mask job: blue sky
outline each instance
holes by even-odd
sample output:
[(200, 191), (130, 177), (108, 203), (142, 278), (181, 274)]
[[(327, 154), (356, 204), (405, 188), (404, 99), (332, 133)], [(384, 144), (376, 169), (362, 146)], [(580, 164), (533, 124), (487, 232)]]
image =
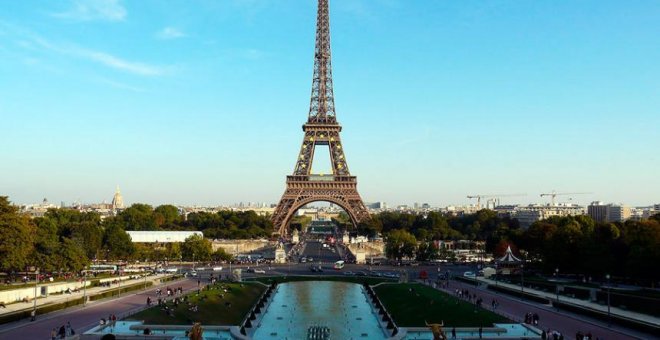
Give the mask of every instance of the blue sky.
[[(544, 202), (537, 194), (554, 190), (594, 192), (572, 198), (583, 204), (593, 200), (641, 205), (660, 203), (660, 134), (660, 1), (542, 1), (332, 0), (331, 5), (332, 52), (337, 115), (344, 128), (342, 136), (351, 173), (357, 175), (363, 200), (396, 203), (428, 202), (434, 205), (467, 204), (467, 194), (528, 193), (527, 197), (503, 199), (503, 203)], [(285, 176), (292, 172), (309, 106), (317, 2), (307, 0), (142, 1), (5, 1), (0, 12), (0, 193), (19, 203), (33, 203), (45, 197), (54, 202), (110, 200), (117, 184), (128, 202), (214, 205), (245, 201), (276, 203), (283, 191)]]

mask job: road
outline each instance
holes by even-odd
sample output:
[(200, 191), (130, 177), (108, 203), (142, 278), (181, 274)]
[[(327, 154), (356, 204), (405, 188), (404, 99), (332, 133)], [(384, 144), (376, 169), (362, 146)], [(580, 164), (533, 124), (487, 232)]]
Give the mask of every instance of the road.
[[(108, 318), (108, 315), (115, 314), (119, 320), (130, 311), (143, 307), (146, 303), (147, 296), (151, 296), (153, 300), (156, 296), (155, 287), (139, 293), (131, 293), (115, 299), (88, 303), (86, 307), (74, 307), (63, 311), (55, 312), (38, 317), (35, 322), (23, 321), (16, 323), (1, 325), (0, 330), (0, 339), (47, 339), (50, 335), (50, 331), (54, 328), (58, 328), (70, 321), (75, 333), (81, 333), (90, 329), (99, 323), (100, 318)], [(157, 287), (183, 287), (184, 291), (189, 291), (197, 288), (197, 280), (192, 279), (175, 282), (171, 282)]]
[(314, 263), (333, 263), (342, 259), (339, 256), (335, 246), (329, 246), (326, 248), (323, 247), (323, 243), (315, 240), (313, 241), (307, 241), (302, 254), (302, 257), (306, 257), (307, 259), (312, 258)]
[[(601, 339), (620, 339), (653, 338), (652, 336), (619, 327), (608, 328), (603, 322), (576, 314), (554, 309), (550, 306), (524, 301), (491, 291), (478, 289), (473, 286), (450, 280), (446, 292), (453, 294), (456, 289), (468, 289), (483, 299), (487, 308), (493, 299), (499, 300), (500, 305), (497, 312), (515, 321), (520, 321), (528, 311), (540, 315), (540, 327), (546, 330), (550, 329), (559, 331), (567, 338), (573, 338), (577, 331), (589, 332)], [(155, 287), (144, 292), (122, 296), (116, 299), (91, 303), (86, 307), (77, 307), (43, 316), (33, 323), (28, 321), (0, 326), (0, 339), (34, 339), (47, 338), (52, 328), (59, 327), (69, 321), (78, 333), (88, 330), (97, 324), (99, 320), (113, 313), (119, 318), (134, 310), (144, 306), (147, 296), (155, 297)], [(273, 266), (263, 265), (257, 266), (267, 271), (265, 275), (336, 275), (340, 272), (350, 271), (354, 272), (371, 270), (383, 273), (393, 273), (403, 270), (408, 271), (411, 280), (416, 279), (421, 271), (426, 271), (433, 280), (437, 276), (438, 266), (389, 266), (347, 265), (342, 271), (330, 270), (335, 259), (334, 254), (328, 254), (327, 257), (320, 256), (325, 272), (311, 272), (309, 263), (296, 263)], [(200, 277), (188, 279), (175, 283), (169, 283), (171, 287), (183, 287), (185, 291), (197, 289), (197, 279), (204, 281), (213, 273), (217, 278), (217, 272), (205, 270), (198, 272)], [(441, 267), (441, 272), (449, 271), (457, 276), (465, 271), (475, 271), (474, 265), (464, 265), (458, 266), (449, 265)], [(243, 277), (265, 276), (261, 274), (249, 274), (244, 272)], [(318, 252), (318, 248), (310, 248), (309, 253)], [(228, 269), (222, 271), (223, 276), (227, 274)], [(246, 268), (247, 264), (234, 267)]]

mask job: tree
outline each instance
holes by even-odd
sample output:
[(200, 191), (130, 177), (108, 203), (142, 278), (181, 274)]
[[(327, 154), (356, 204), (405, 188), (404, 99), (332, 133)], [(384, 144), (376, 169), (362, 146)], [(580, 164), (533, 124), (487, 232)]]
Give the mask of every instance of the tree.
[(87, 258), (94, 258), (98, 249), (102, 248), (103, 236), (103, 231), (101, 228), (99, 223), (95, 223), (91, 221), (85, 221), (77, 223), (72, 229), (71, 239), (77, 243), (82, 249), (84, 251)]
[(180, 223), (181, 219), (178, 208), (172, 205), (162, 205), (157, 207), (154, 211), (154, 220), (157, 227), (175, 227)]
[(57, 255), (60, 245), (58, 233), (58, 227), (56, 221), (48, 218), (40, 217), (33, 220), (36, 225), (36, 231), (34, 248), (32, 257), (40, 264), (41, 271), (50, 272), (57, 270), (59, 265)]
[(34, 257), (30, 257), (33, 253), (36, 228), (27, 216), (19, 214), (17, 208), (10, 203), (7, 196), (0, 196), (0, 270), (7, 271), (14, 271), (23, 270), (29, 265), (39, 266)]
[(89, 260), (85, 253), (84, 249), (76, 242), (68, 238), (64, 238), (61, 243), (60, 247), (57, 252), (57, 256), (59, 264), (58, 269), (65, 272), (71, 271), (76, 272), (80, 271), (88, 264)]
[(103, 244), (109, 258), (112, 259), (127, 259), (131, 257), (135, 249), (130, 237), (122, 228), (114, 224), (110, 224), (105, 230), (103, 238)]
[(432, 241), (430, 243), (429, 241), (420, 243), (417, 249), (416, 256), (417, 261), (426, 261), (437, 258), (438, 254), (438, 249)]
[(225, 251), (223, 248), (218, 248), (214, 253), (213, 251), (212, 257), (213, 261), (219, 262), (222, 261), (231, 261), (233, 258), (233, 256)]
[(184, 260), (193, 260), (206, 261), (211, 258), (212, 248), (211, 242), (202, 236), (196, 235), (192, 235), (185, 240), (181, 246), (181, 252)]
[(150, 205), (137, 203), (121, 212), (118, 216), (124, 223), (126, 230), (158, 230), (154, 216), (153, 208)]
[(385, 248), (387, 257), (392, 259), (400, 260), (405, 257), (411, 258), (415, 255), (415, 251), (417, 246), (417, 242), (415, 236), (408, 232), (400, 229), (396, 229), (388, 233)]

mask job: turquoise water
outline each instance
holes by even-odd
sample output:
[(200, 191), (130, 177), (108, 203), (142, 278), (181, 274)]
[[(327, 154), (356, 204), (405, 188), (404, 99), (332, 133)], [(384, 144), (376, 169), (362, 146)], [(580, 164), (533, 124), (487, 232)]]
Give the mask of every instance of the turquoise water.
[(385, 334), (380, 326), (376, 315), (368, 302), (366, 293), (361, 285), (353, 283), (322, 281), (284, 283), (279, 285), (261, 321), (251, 335), (255, 339), (307, 339), (308, 329), (314, 326), (328, 327), (330, 331), (330, 339), (386, 339)]
[[(143, 335), (143, 330), (133, 330), (129, 328), (132, 326), (141, 326), (143, 322), (135, 321), (118, 321), (113, 327), (109, 326), (101, 329), (95, 328), (85, 334), (97, 334), (101, 335), (110, 333), (114, 334), (129, 335), (135, 335), (139, 336)], [(203, 330), (203, 338), (206, 340), (229, 340), (233, 339), (229, 331), (221, 330)], [(151, 326), (152, 335), (161, 335), (176, 336), (176, 339), (187, 339), (184, 334), (188, 328), (184, 327), (180, 329), (159, 329)]]
[[(502, 338), (513, 339), (517, 338), (534, 339), (540, 339), (540, 334), (535, 332), (520, 324), (495, 324), (494, 327), (503, 329), (506, 332), (495, 332), (483, 331), (482, 336), (483, 338), (494, 339)], [(447, 327), (443, 330), (449, 339), (478, 339), (479, 335), (478, 330), (472, 330), (468, 331), (462, 330), (456, 330), (456, 338), (452, 338), (451, 327)], [(411, 331), (409, 330), (405, 338), (407, 340), (432, 340), (434, 335), (429, 331)]]
[[(313, 327), (329, 331), (329, 339), (335, 340), (366, 339), (380, 340), (390, 338), (379, 323), (378, 315), (373, 311), (363, 287), (358, 284), (342, 282), (318, 281), (282, 283), (278, 286), (269, 305), (254, 328), (248, 330), (248, 335), (255, 339), (290, 339), (301, 340), (308, 339), (308, 330)], [(496, 324), (492, 326), (500, 331), (495, 332), (486, 328), (482, 334), (483, 338), (494, 339), (540, 339), (540, 335), (521, 324)], [(140, 338), (144, 338), (142, 329), (131, 329), (132, 326), (142, 326), (140, 321), (118, 321), (113, 327), (97, 326), (85, 334), (101, 335), (109, 333), (133, 336)], [(184, 326), (167, 329), (151, 326), (152, 334), (174, 336), (176, 340), (184, 340), (186, 331), (189, 327)], [(202, 336), (207, 340), (229, 340), (233, 339), (229, 331), (224, 329), (205, 329)], [(457, 329), (455, 338), (451, 337), (451, 328), (447, 327), (444, 332), (451, 339), (479, 339), (478, 329)], [(433, 340), (432, 333), (424, 328), (417, 328), (408, 330), (405, 340)]]

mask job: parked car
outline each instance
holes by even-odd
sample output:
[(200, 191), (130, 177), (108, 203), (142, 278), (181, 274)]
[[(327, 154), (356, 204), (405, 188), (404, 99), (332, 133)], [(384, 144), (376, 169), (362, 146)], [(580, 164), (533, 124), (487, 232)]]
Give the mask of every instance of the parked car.
[(472, 278), (476, 278), (476, 274), (473, 272), (471, 271), (467, 271), (463, 273), (464, 278), (465, 277)]
[(261, 269), (254, 269), (254, 273), (259, 274), (264, 274), (266, 273), (265, 270)]

